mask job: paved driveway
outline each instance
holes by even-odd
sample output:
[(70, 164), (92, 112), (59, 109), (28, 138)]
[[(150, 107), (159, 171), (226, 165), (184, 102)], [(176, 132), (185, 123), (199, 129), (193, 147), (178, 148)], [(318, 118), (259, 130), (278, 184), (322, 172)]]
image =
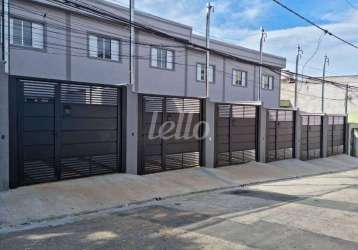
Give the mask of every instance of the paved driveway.
[(186, 196), (153, 202), (136, 207), (74, 222), (68, 224), (7, 234), (0, 236), (0, 249), (112, 249), (325, 249), (358, 249), (358, 169), (353, 171), (259, 185), (244, 189), (230, 189)]

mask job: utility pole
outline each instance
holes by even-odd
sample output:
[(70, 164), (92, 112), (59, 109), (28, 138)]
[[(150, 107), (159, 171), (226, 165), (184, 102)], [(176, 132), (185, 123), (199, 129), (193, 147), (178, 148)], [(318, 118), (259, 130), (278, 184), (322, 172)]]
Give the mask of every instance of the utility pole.
[(261, 101), (261, 97), (262, 79), (262, 73), (263, 55), (263, 45), (266, 40), (267, 36), (267, 33), (265, 31), (263, 27), (261, 29), (260, 49), (260, 59), (259, 76), (259, 83), (257, 96), (257, 100), (260, 101)]
[(323, 114), (325, 110), (324, 106), (325, 102), (324, 103), (325, 97), (325, 84), (326, 72), (326, 68), (329, 64), (329, 59), (327, 55), (325, 55), (324, 60), (323, 73), (322, 90), (321, 100), (322, 108), (321, 106), (321, 111)]
[(297, 109), (298, 103), (298, 73), (299, 61), (303, 53), (303, 51), (300, 46), (299, 44), (298, 47), (296, 58), (296, 64), (295, 81), (295, 92), (294, 101), (294, 105)]
[(347, 83), (346, 87), (345, 100), (345, 114), (348, 115), (348, 106), (349, 92), (349, 86)]
[(207, 4), (206, 23), (206, 50), (207, 48), (206, 55), (206, 93), (206, 97), (209, 98), (209, 77), (210, 59), (210, 50), (209, 52), (210, 46), (210, 25), (211, 13), (214, 9), (214, 7), (211, 3), (211, 0), (209, 0)]
[(135, 63), (134, 57), (135, 51), (135, 32), (133, 24), (134, 20), (135, 2), (135, 0), (129, 0), (129, 12), (130, 10), (129, 17), (129, 23), (130, 35), (129, 62), (129, 81), (131, 88), (132, 86), (132, 91), (135, 91), (134, 77)]

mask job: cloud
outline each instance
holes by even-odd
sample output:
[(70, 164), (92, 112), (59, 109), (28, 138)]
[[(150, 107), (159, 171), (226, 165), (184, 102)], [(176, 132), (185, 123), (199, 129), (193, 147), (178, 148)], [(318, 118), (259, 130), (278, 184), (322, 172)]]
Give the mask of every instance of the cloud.
[[(136, 0), (136, 9), (146, 12), (171, 20), (191, 26), (192, 26), (195, 31), (201, 33), (205, 31), (205, 16), (206, 0), (198, 0), (194, 1), (190, 0), (175, 0), (177, 1), (169, 0)], [(216, 12), (221, 13), (225, 13), (228, 11), (227, 6), (225, 1), (216, 8)], [(128, 6), (128, 0), (107, 0), (126, 6)]]
[[(273, 5), (271, 1), (263, 0), (215, 0), (215, 11), (212, 22), (212, 37), (218, 39), (255, 49), (259, 48), (259, 26), (273, 27), (273, 30), (268, 30), (268, 38), (264, 48), (266, 52), (286, 57), (288, 61), (288, 68), (294, 71), (295, 57), (298, 43), (304, 48), (304, 55), (302, 59), (302, 65), (314, 53), (318, 40), (322, 33), (314, 27), (310, 26), (283, 10)], [(140, 10), (191, 26), (196, 34), (205, 34), (205, 10), (206, 0), (136, 0), (136, 7)], [(321, 75), (323, 61), (323, 57), (327, 53), (331, 60), (331, 64), (327, 72), (332, 75), (343, 74), (356, 74), (358, 67), (358, 50), (350, 47), (326, 34), (317, 54), (309, 64), (304, 73), (314, 75)], [(315, 2), (322, 10), (314, 9), (314, 1), (307, 5), (300, 5), (304, 14), (315, 13), (314, 20), (320, 23), (327, 29), (349, 41), (358, 44), (357, 24), (358, 20), (358, 10), (348, 9), (344, 6), (338, 6), (336, 2), (328, 2), (325, 10), (319, 1)], [(128, 0), (110, 0), (128, 6)]]
[(243, 1), (241, 4), (240, 9), (242, 9), (242, 11), (237, 11), (234, 15), (230, 16), (235, 19), (239, 18), (245, 20), (246, 22), (250, 22), (254, 21), (257, 22), (259, 18), (261, 18), (264, 13), (270, 8), (271, 4), (267, 1), (256, 0), (252, 0), (250, 1)]
[[(267, 41), (265, 44), (265, 51), (278, 55), (286, 57), (288, 60), (288, 68), (292, 70), (294, 69), (296, 50), (298, 44), (300, 44), (304, 51), (304, 55), (302, 59), (303, 64), (315, 51), (319, 37), (323, 34), (317, 28), (310, 26), (301, 26), (292, 28), (269, 31)], [(308, 66), (306, 69), (305, 73), (313, 75), (322, 75), (323, 58), (326, 53), (330, 58), (331, 64), (327, 72), (332, 75), (343, 74), (356, 74), (358, 67), (358, 61), (356, 59), (358, 55), (358, 50), (343, 43), (328, 35), (325, 35), (322, 42), (321, 47), (316, 56)], [(358, 16), (358, 11), (353, 13), (341, 21), (323, 26), (326, 29), (354, 43), (358, 43), (358, 34), (352, 31), (357, 28)], [(241, 45), (252, 48), (258, 48), (252, 45), (259, 43), (259, 33), (257, 33), (237, 42)]]

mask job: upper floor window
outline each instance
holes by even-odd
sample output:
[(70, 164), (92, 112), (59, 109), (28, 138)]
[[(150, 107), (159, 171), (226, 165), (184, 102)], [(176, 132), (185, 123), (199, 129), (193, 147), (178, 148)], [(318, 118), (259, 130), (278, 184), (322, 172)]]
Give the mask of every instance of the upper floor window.
[(236, 70), (234, 68), (233, 73), (233, 85), (237, 86), (246, 87), (247, 85), (247, 73), (246, 71)]
[(89, 35), (89, 56), (95, 58), (105, 59), (115, 61), (119, 61), (120, 59), (119, 55), (120, 51), (120, 43), (118, 39), (113, 39), (99, 36), (95, 35)]
[[(197, 63), (197, 73), (196, 75), (197, 81), (206, 81), (206, 64)], [(208, 79), (211, 84), (212, 82), (213, 84), (214, 80), (215, 69), (213, 65), (210, 65), (208, 71)]]
[(262, 88), (265, 89), (269, 90), (273, 90), (274, 86), (274, 77), (269, 75), (263, 75), (262, 78)]
[(169, 70), (173, 70), (174, 68), (174, 51), (166, 49), (151, 47), (151, 66), (157, 68), (165, 69)]
[(40, 23), (37, 23), (16, 18), (10, 18), (10, 44), (15, 45), (40, 49), (44, 49), (44, 25)]

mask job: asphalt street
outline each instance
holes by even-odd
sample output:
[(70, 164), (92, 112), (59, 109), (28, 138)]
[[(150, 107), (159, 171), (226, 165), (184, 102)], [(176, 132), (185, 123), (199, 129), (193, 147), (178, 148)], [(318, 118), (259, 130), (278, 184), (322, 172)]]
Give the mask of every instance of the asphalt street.
[(358, 249), (358, 169), (347, 172), (318, 176), (251, 186), (247, 188), (228, 189), (184, 196), (152, 202), (120, 211), (110, 212), (91, 218), (78, 220), (62, 225), (39, 228), (0, 235), (0, 249), (8, 250), (15, 249), (133, 249), (325, 249)]

